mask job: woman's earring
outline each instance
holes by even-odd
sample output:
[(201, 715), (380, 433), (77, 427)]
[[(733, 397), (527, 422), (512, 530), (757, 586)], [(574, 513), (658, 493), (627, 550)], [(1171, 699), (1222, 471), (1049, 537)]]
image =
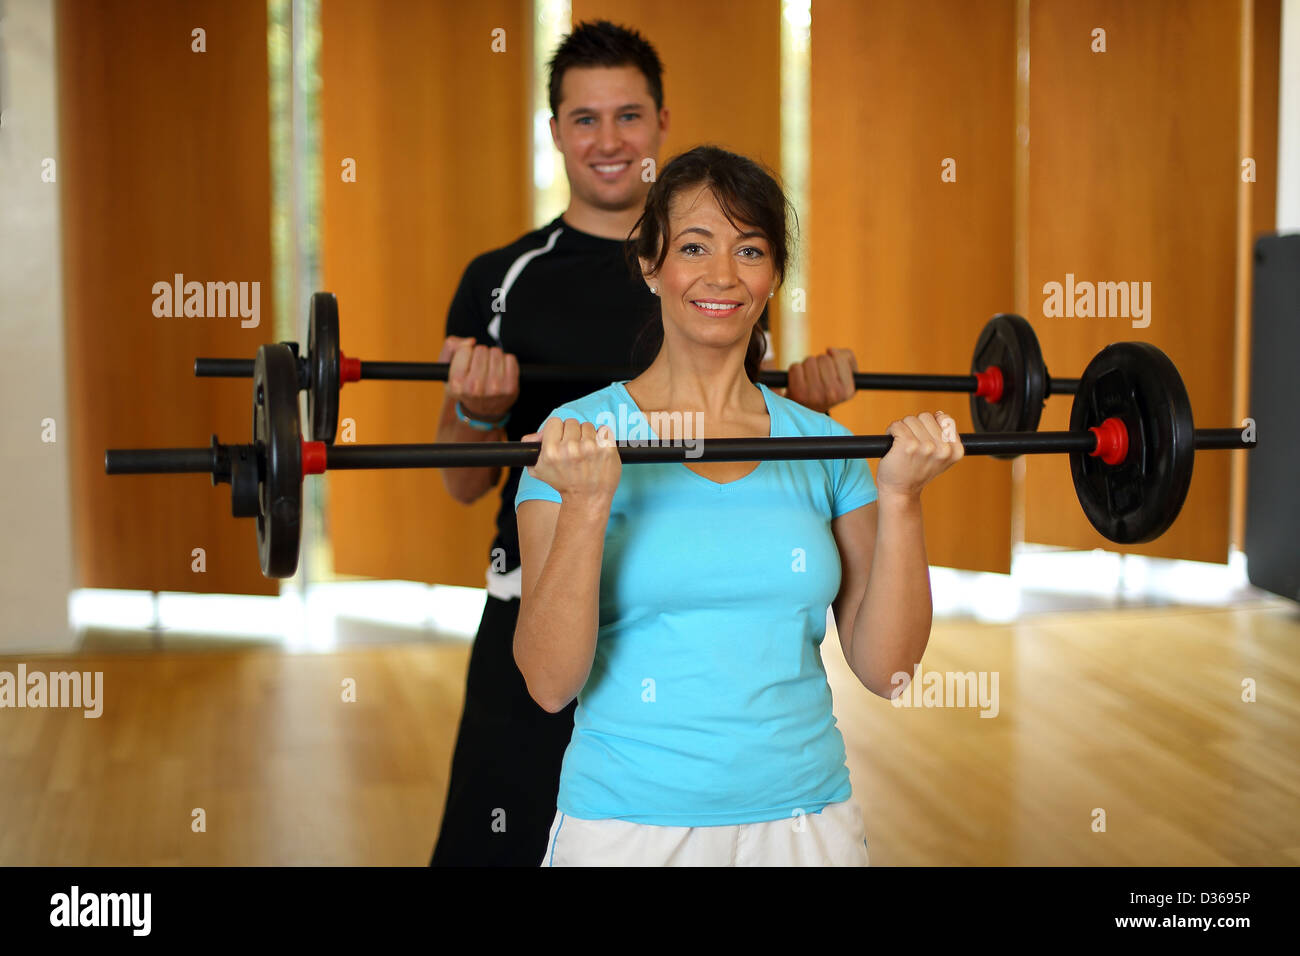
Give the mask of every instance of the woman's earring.
[(769, 299), (774, 297), (774, 291), (770, 292), (769, 293)]
[(653, 294), (657, 294), (657, 288), (651, 285), (650, 290)]

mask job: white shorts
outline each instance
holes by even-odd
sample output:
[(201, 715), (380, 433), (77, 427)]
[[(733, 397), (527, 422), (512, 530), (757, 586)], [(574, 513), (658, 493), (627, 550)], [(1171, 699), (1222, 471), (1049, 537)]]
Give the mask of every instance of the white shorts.
[(852, 799), (828, 805), (821, 811), (749, 824), (689, 827), (638, 824), (615, 819), (583, 820), (558, 811), (551, 828), (543, 866), (869, 866), (868, 849), (861, 809)]

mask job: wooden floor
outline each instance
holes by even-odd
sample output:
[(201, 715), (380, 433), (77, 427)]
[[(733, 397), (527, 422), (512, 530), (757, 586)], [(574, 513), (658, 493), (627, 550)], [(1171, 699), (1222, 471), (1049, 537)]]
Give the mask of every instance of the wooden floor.
[[(1008, 626), (945, 621), (937, 623), (923, 666), (927, 671), (998, 673), (998, 716), (983, 719), (975, 707), (897, 709), (856, 685), (832, 636), (823, 644), (856, 797), (864, 809), (873, 865), (1294, 865), (1300, 863), (1300, 614), (1295, 605), (1269, 602), (1221, 610), (1168, 607), (1039, 616)], [(221, 864), (425, 864), (437, 833), (469, 648), (457, 642), (396, 644), (321, 655), (288, 655), (271, 649), (96, 653), (70, 658), (21, 658), (30, 670), (103, 670), (105, 711), (98, 720), (65, 710), (0, 710), (0, 865)], [(206, 833), (190, 830), (195, 807), (206, 813)], [(342, 702), (343, 682), (355, 680), (356, 703)], [(1254, 680), (1258, 700), (1242, 702), (1242, 684)], [(0, 658), (0, 670), (16, 671), (20, 658)], [(1094, 831), (1101, 810), (1106, 830)]]

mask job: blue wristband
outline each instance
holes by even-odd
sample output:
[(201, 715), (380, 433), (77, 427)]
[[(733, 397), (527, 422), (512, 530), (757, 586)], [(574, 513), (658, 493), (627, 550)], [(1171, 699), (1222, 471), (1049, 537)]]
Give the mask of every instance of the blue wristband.
[(488, 422), (471, 417), (463, 408), (459, 400), (455, 404), (455, 414), (460, 421), (473, 429), (486, 432), (495, 430), (504, 427), (510, 417), (509, 411), (500, 419), (495, 422)]

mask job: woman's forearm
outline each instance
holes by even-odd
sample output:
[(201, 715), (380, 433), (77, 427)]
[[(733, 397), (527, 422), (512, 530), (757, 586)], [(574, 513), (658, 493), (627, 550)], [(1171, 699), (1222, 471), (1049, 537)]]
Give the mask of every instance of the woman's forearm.
[(879, 502), (876, 539), (866, 593), (854, 619), (851, 667), (866, 687), (880, 696), (887, 697), (899, 686), (892, 678), (900, 671), (910, 675), (922, 656), (928, 642), (932, 622), (932, 604), (921, 507), (919, 496), (882, 497)]
[(594, 657), (599, 621), (599, 588), (604, 540), (609, 512), (609, 501), (562, 502), (557, 518), (551, 546), (533, 589), (522, 601), (514, 637), (514, 656), (533, 699), (548, 712), (555, 713), (567, 706), (577, 695), (588, 678)]

